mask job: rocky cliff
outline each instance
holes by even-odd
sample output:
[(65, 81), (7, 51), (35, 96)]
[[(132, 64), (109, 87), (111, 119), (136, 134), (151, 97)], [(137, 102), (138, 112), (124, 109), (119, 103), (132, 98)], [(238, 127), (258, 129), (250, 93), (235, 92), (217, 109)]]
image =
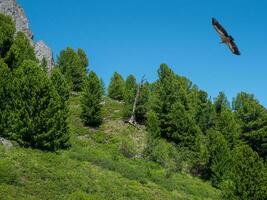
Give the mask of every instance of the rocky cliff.
[(34, 48), (36, 53), (36, 57), (41, 61), (44, 59), (46, 59), (48, 66), (48, 70), (50, 74), (52, 67), (53, 69), (54, 63), (51, 49), (42, 41), (39, 41), (35, 43), (33, 40), (33, 35), (29, 27), (29, 22), (22, 7), (17, 4), (16, 0), (0, 0), (0, 13), (2, 13), (8, 15), (12, 17), (16, 25), (16, 30), (24, 32), (25, 34), (29, 39)]

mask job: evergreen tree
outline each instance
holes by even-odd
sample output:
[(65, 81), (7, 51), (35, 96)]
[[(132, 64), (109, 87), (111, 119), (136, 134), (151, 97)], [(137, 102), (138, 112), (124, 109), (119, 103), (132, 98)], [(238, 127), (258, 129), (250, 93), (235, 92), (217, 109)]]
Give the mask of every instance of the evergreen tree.
[(242, 145), (235, 148), (232, 155), (233, 156), (232, 161), (230, 164), (231, 170), (228, 175), (228, 179), (223, 185), (223, 194), (225, 197), (225, 199), (240, 199), (249, 200), (251, 199), (256, 200), (260, 200), (267, 199), (267, 176), (266, 169), (263, 162), (259, 157), (257, 153), (252, 150), (248, 145)]
[(214, 103), (215, 111), (218, 115), (219, 114), (224, 110), (230, 109), (230, 104), (227, 99), (226, 95), (222, 92), (219, 92), (219, 94), (216, 98)]
[(190, 109), (190, 114), (193, 118), (195, 122), (199, 127), (201, 129), (202, 133), (206, 134), (212, 124), (212, 118), (214, 110), (213, 107), (211, 100), (208, 97), (208, 93), (202, 90), (199, 90), (197, 86), (195, 85), (194, 84), (190, 90), (189, 88), (189, 93), (187, 94), (188, 98), (188, 102)]
[(11, 17), (7, 16), (4, 15), (0, 13), (0, 57), (4, 58), (9, 49), (13, 42), (13, 38), (16, 30), (14, 22), (13, 22)]
[(86, 60), (85, 54), (81, 54), (81, 50), (79, 50), (80, 54), (76, 53), (73, 49), (68, 47), (64, 50), (62, 50), (58, 59), (57, 63), (63, 74), (66, 78), (73, 91), (81, 91), (83, 86), (83, 83), (85, 79), (86, 75), (86, 67), (85, 58)]
[(97, 127), (102, 123), (101, 108), (101, 103), (102, 99), (103, 91), (100, 80), (99, 79), (96, 74), (92, 71), (91, 71), (88, 76), (85, 82), (81, 101), (81, 105), (82, 109), (81, 118), (85, 125), (96, 127)]
[(237, 95), (233, 102), (233, 106), (235, 111), (235, 114), (241, 125), (241, 139), (251, 146), (253, 150), (257, 151), (259, 155), (265, 158), (266, 160), (267, 156), (267, 110), (261, 105), (259, 103), (254, 97), (253, 95), (242, 92)]
[(214, 103), (215, 112), (213, 116), (213, 129), (214, 129), (222, 133), (227, 141), (231, 149), (233, 149), (235, 145), (239, 143), (240, 130), (240, 126), (230, 107), (230, 104), (227, 99), (224, 93), (220, 92)]
[(200, 129), (199, 128), (191, 117), (186, 111), (183, 105), (178, 101), (173, 105), (171, 112), (169, 114), (170, 121), (169, 122), (169, 129), (170, 138), (174, 141), (181, 146), (190, 148), (190, 149), (194, 150), (195, 148), (195, 140), (201, 133)]
[(46, 59), (44, 58), (43, 58), (40, 64), (40, 66), (47, 74), (48, 70), (48, 64)]
[(7, 134), (6, 127), (8, 126), (9, 122), (10, 110), (8, 105), (11, 100), (10, 85), (11, 81), (12, 81), (11, 77), (11, 73), (9, 68), (8, 67), (0, 57), (0, 137), (5, 137), (9, 136)]
[(78, 56), (82, 67), (86, 70), (87, 73), (88, 71), (87, 66), (88, 68), (89, 63), (86, 53), (80, 48), (78, 48), (77, 53)]
[(24, 61), (21, 66), (16, 69), (13, 74), (10, 94), (12, 95), (12, 101), (9, 102), (10, 113), (7, 121), (10, 122), (6, 128), (5, 134), (6, 132), (9, 138), (15, 140), (20, 144), (24, 146), (30, 146), (30, 147), (53, 151), (68, 146), (68, 141), (69, 137), (67, 123), (67, 117), (66, 113), (62, 108), (59, 95), (57, 93), (52, 83), (45, 72), (33, 61)]
[(147, 120), (146, 124), (147, 130), (149, 134), (149, 137), (154, 138), (152, 139), (160, 138), (160, 126), (158, 117), (156, 113), (152, 111), (151, 111), (149, 112), (148, 112), (147, 116)]
[(65, 105), (68, 100), (70, 95), (70, 91), (68, 83), (61, 72), (59, 68), (58, 69), (57, 67), (52, 70), (51, 77), (50, 77), (60, 97), (62, 103), (65, 107)]
[(224, 137), (220, 132), (212, 130), (210, 130), (207, 136), (208, 140), (208, 145), (207, 143), (208, 151), (208, 163), (207, 161), (208, 176), (211, 178), (213, 185), (218, 187), (223, 180), (224, 180), (226, 172), (230, 169), (231, 153), (227, 142)]
[(120, 101), (124, 100), (125, 96), (125, 85), (124, 81), (122, 77), (119, 73), (115, 72), (112, 77), (108, 88), (108, 96), (112, 99)]
[(37, 61), (34, 50), (25, 34), (21, 32), (17, 32), (16, 36), (13, 43), (10, 48), (5, 59), (6, 64), (7, 62), (8, 67), (12, 69), (12, 70), (19, 67), (23, 62), (24, 60), (28, 60)]

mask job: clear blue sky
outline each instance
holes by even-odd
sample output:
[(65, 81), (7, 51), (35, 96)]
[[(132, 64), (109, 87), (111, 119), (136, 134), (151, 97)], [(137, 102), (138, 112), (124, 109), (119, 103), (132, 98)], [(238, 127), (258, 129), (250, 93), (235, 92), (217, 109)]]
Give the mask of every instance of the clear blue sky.
[[(52, 48), (55, 58), (59, 55), (60, 50), (68, 46), (75, 48), (83, 48), (89, 56), (90, 66), (107, 84), (114, 71), (121, 73), (124, 78), (131, 73), (140, 78), (144, 73), (150, 82), (157, 79), (157, 69), (161, 63), (166, 63), (178, 74), (183, 75), (208, 92), (213, 99), (221, 91), (225, 92), (230, 101), (238, 92), (243, 91), (254, 93), (256, 97), (267, 108), (267, 11), (267, 1), (261, 0), (226, 0), (222, 1), (206, 0), (199, 1), (193, 0), (87, 0), (18, 0), (25, 10), (30, 21), (30, 25), (36, 40), (42, 39)], [(211, 25), (211, 17), (216, 17), (235, 39), (240, 49), (242, 55), (238, 57), (231, 54), (227, 47), (221, 44), (218, 36)]]

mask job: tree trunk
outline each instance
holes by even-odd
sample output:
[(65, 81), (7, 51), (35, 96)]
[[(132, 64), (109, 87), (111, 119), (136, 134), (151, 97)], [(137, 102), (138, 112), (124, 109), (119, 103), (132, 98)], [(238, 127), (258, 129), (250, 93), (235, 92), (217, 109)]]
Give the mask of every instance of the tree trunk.
[(135, 114), (136, 108), (137, 103), (140, 96), (141, 91), (140, 91), (144, 81), (145, 81), (145, 76), (143, 76), (141, 80), (141, 82), (138, 86), (134, 102), (132, 112), (132, 114), (128, 121), (128, 123), (133, 124), (133, 125), (136, 124)]

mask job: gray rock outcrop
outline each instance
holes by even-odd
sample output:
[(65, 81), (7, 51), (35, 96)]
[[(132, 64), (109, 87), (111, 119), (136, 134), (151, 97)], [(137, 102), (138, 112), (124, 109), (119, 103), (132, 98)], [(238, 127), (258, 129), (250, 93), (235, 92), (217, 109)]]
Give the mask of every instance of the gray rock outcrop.
[(0, 138), (0, 145), (3, 145), (6, 150), (8, 150), (12, 148), (13, 146), (13, 144), (8, 140), (1, 137)]
[(30, 29), (29, 26), (29, 22), (22, 7), (17, 4), (16, 0), (0, 0), (0, 13), (11, 16), (16, 24), (16, 28), (17, 32), (21, 31), (22, 32), (28, 37), (35, 50), (36, 56), (41, 62), (44, 59), (46, 59), (48, 67), (48, 71), (50, 74), (52, 67), (53, 69), (54, 63), (51, 49), (42, 41), (37, 41), (39, 42), (34, 43), (33, 38), (33, 34)]
[(49, 73), (50, 74), (52, 69), (54, 65), (54, 61), (52, 56), (52, 52), (50, 48), (41, 40), (37, 42), (36, 42), (34, 46), (35, 51), (36, 55), (37, 58), (42, 62), (43, 59), (45, 59), (47, 63), (48, 74)]

